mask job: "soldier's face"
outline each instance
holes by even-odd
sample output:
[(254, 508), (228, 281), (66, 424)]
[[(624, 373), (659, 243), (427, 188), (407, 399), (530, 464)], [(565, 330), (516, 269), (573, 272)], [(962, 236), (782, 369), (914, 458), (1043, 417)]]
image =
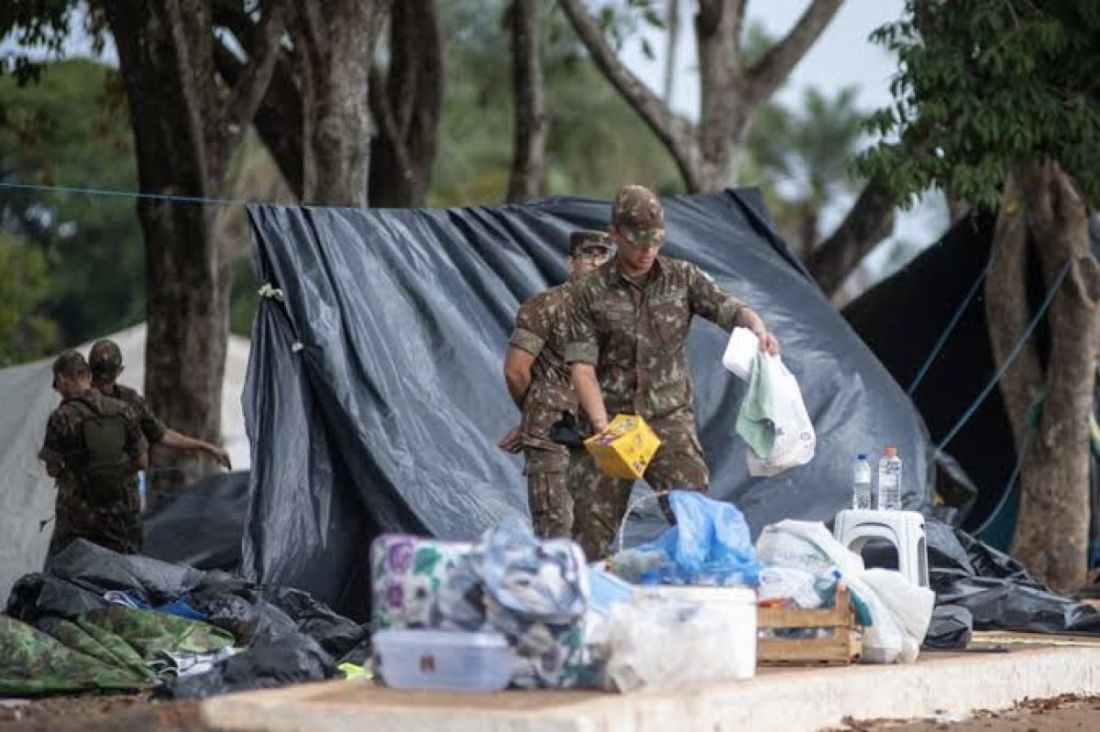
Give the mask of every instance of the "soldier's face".
[(660, 244), (648, 244), (644, 242), (632, 240), (616, 227), (612, 227), (611, 234), (617, 245), (617, 255), (626, 267), (624, 268), (631, 274), (644, 274), (652, 267), (658, 255), (660, 248)]
[(610, 258), (610, 250), (603, 247), (589, 247), (582, 249), (574, 255), (568, 258), (571, 277), (576, 279), (598, 268)]

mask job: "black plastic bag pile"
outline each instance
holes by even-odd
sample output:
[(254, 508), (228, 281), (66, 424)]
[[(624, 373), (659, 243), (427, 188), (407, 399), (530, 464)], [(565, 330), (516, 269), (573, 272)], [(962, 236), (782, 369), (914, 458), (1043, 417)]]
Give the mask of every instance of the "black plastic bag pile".
[(134, 555), (123, 555), (83, 540), (75, 542), (53, 558), (46, 573), (27, 574), (16, 583), (8, 600), (7, 614), (30, 625), (54, 622), (59, 618), (68, 619), (110, 604), (104, 595), (114, 590), (154, 607), (182, 600), (203, 616), (203, 621), (231, 633), (242, 652), (219, 662), (207, 673), (178, 678), (161, 688), (164, 695), (174, 698), (199, 698), (232, 691), (265, 688), (335, 677), (337, 664), (348, 661), (361, 665), (369, 655), (369, 632), (367, 627), (339, 615), (304, 592), (286, 587), (258, 586), (235, 575), (220, 571), (202, 572), (191, 567)]

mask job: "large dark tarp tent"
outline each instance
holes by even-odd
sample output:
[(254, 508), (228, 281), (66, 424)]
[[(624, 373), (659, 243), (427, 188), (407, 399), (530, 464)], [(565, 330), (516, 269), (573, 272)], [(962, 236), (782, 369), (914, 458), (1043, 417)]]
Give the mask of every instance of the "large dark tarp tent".
[[(566, 277), (562, 255), (571, 229), (605, 227), (611, 210), (607, 201), (557, 197), (530, 205), (439, 210), (358, 210), (250, 205), (258, 274), (267, 292), (254, 325), (252, 358), (244, 397), (247, 426), (252, 448), (251, 503), (245, 527), (243, 570), (254, 578), (304, 588), (348, 614), (362, 617), (367, 601), (367, 547), (377, 530), (404, 530), (446, 537), (473, 537), (500, 520), (526, 516), (525, 488), (519, 458), (500, 452), (495, 442), (519, 418), (504, 389), (500, 366), (514, 315), (521, 301)], [(827, 520), (849, 502), (853, 455), (897, 443), (907, 464), (905, 501), (912, 506), (925, 501), (929, 453), (922, 423), (908, 399), (774, 233), (757, 190), (666, 199), (670, 256), (693, 260), (720, 283), (758, 309), (783, 342), (784, 361), (799, 380), (818, 435), (817, 456), (811, 464), (766, 480), (748, 476), (743, 443), (735, 434), (735, 416), (745, 387), (719, 365), (726, 338), (718, 327), (696, 320), (688, 342), (701, 440), (712, 472), (712, 495), (735, 502), (755, 530), (786, 517)]]

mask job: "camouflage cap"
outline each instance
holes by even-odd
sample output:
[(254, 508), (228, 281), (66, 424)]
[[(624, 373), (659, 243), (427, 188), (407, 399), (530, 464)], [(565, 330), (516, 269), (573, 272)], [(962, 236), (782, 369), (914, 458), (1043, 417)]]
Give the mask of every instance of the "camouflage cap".
[(624, 185), (617, 191), (612, 208), (612, 224), (632, 242), (644, 245), (660, 246), (665, 243), (666, 233), (663, 209), (658, 196), (646, 187), (638, 185)]
[(122, 356), (121, 351), (117, 343), (109, 339), (102, 339), (94, 342), (89, 355), (89, 364), (92, 371), (96, 374), (111, 377), (116, 376), (122, 368)]
[(578, 230), (570, 233), (569, 244), (569, 255), (572, 256), (585, 249), (598, 248), (602, 248), (609, 251), (613, 249), (614, 245), (609, 235), (605, 231), (591, 230)]
[(53, 383), (56, 387), (58, 377), (74, 378), (78, 378), (89, 373), (89, 366), (83, 355), (78, 351), (74, 349), (69, 349), (62, 352), (55, 360), (52, 367), (53, 375)]

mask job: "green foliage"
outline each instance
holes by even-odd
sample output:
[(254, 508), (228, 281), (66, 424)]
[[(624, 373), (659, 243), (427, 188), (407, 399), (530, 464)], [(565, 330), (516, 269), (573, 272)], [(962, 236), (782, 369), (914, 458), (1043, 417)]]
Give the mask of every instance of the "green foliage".
[[(61, 343), (72, 344), (104, 334), (140, 320), (144, 311), (144, 252), (133, 200), (80, 194), (7, 190), (0, 197), (0, 229), (20, 239), (44, 260), (48, 304), (43, 315), (56, 322)], [(0, 180), (31, 184), (85, 186), (129, 190), (138, 186), (128, 118), (115, 71), (84, 60), (50, 64), (36, 83), (20, 87), (13, 78), (0, 76)]]
[(42, 253), (9, 236), (0, 233), (0, 290), (4, 295), (0, 300), (0, 368), (46, 356), (59, 345), (56, 324), (43, 314), (43, 306), (48, 294), (47, 264)]
[[(637, 181), (670, 193), (683, 190), (673, 163), (651, 132), (586, 58), (570, 26), (556, 5), (547, 4), (542, 21), (542, 50), (550, 119), (548, 147), (548, 182), (549, 192), (610, 197), (619, 181)], [(510, 3), (503, 0), (442, 0), (441, 7), (448, 40), (446, 92), (439, 153), (429, 199), (432, 205), (496, 204), (504, 200), (511, 164), (513, 136), (513, 111), (509, 33), (506, 23), (486, 20), (504, 17)]]
[(1059, 162), (1093, 203), (1100, 201), (1100, 55), (1096, 41), (1100, 36), (1100, 5), (1093, 0), (1039, 3), (1028, 0), (973, 0), (964, 3), (935, 0), (907, 0), (903, 19), (880, 27), (871, 38), (899, 56), (900, 70), (891, 87), (896, 102), (872, 115), (868, 127), (885, 139), (861, 158), (858, 165), (865, 175), (881, 175), (900, 202), (911, 204), (919, 193), (934, 186), (948, 189), (957, 197), (983, 208), (995, 208), (1006, 173), (1020, 164), (1050, 160)]

